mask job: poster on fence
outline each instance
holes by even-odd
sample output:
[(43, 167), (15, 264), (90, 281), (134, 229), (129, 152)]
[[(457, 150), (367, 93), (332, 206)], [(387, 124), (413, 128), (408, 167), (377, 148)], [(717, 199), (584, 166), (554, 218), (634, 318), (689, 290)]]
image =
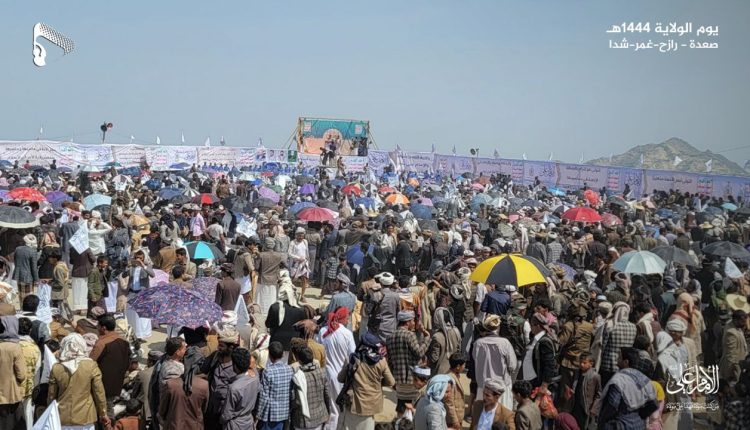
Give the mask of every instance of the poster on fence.
[(698, 175), (690, 173), (669, 171), (651, 170), (647, 170), (645, 174), (645, 190), (650, 193), (653, 189), (662, 190), (677, 190), (683, 193), (685, 192), (694, 193), (699, 192), (698, 185)]
[(512, 175), (512, 160), (506, 159), (482, 158), (475, 158), (474, 161), (475, 167), (474, 172), (478, 177), (479, 175), (490, 176), (494, 174)]
[(586, 186), (592, 189), (597, 190), (608, 186), (609, 176), (607, 167), (591, 165), (580, 165), (576, 164), (558, 163), (559, 174), (558, 174), (557, 187), (568, 190), (573, 190), (580, 189)]
[(368, 155), (368, 163), (371, 170), (377, 174), (382, 174), (383, 170), (390, 164), (390, 155), (389, 151), (377, 150), (369, 150)]
[(223, 146), (225, 147), (202, 147), (197, 149), (198, 165), (222, 165), (226, 164), (233, 165), (237, 164), (238, 158), (239, 148)]
[(427, 173), (433, 171), (434, 161), (434, 153), (393, 151), (391, 154), (391, 159), (395, 161), (397, 166), (399, 166), (403, 171), (410, 172)]
[(368, 157), (352, 156), (344, 156), (343, 159), (346, 171), (349, 172), (362, 172), (365, 166), (368, 162)]
[(112, 145), (112, 155), (114, 160), (125, 167), (130, 167), (139, 166), (141, 162), (146, 160), (146, 152), (144, 147), (140, 145)]
[(554, 187), (557, 183), (557, 170), (554, 162), (534, 161), (524, 161), (524, 167), (523, 184), (526, 185), (533, 184), (537, 177), (543, 186), (550, 187)]

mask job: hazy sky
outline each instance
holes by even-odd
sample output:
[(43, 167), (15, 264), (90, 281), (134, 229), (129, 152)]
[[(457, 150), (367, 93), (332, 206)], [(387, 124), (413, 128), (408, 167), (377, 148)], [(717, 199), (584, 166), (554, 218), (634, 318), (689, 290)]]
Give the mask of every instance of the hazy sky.
[[(107, 141), (126, 144), (132, 133), (138, 143), (153, 143), (158, 135), (163, 143), (178, 144), (183, 131), (189, 144), (201, 144), (209, 135), (215, 143), (223, 135), (229, 145), (254, 145), (260, 136), (268, 147), (282, 147), (293, 132), (298, 116), (367, 119), (379, 147), (429, 151), (431, 144), (448, 154), (454, 144), (463, 155), (473, 146), (489, 157), (495, 148), (505, 157), (547, 158), (551, 151), (564, 162), (622, 152), (633, 145), (660, 142), (675, 135), (699, 148), (717, 151), (750, 145), (750, 46), (750, 0), (658, 0), (604, 1), (598, 0), (474, 1), (458, 2), (454, 0), (372, 1), (325, 0), (321, 1), (123, 2), (4, 1), (0, 7), (0, 45), (3, 92), (0, 101), (0, 139), (34, 139), (44, 125), (44, 138), (90, 143), (99, 140), (98, 127), (104, 119), (116, 125)], [(700, 25), (720, 25), (719, 50), (682, 50), (666, 54), (608, 49), (608, 27), (623, 21), (692, 21), (695, 29)], [(41, 20), (76, 41), (76, 51), (62, 58), (60, 49), (48, 44), (48, 66), (39, 69), (32, 64), (32, 26)], [(736, 161), (750, 158), (750, 147), (721, 153)], [(631, 41), (664, 40), (664, 36), (642, 35)]]

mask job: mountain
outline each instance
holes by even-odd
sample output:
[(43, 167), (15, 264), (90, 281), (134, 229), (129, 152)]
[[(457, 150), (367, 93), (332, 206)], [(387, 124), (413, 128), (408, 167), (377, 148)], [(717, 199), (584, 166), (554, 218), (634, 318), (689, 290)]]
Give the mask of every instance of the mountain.
[[(672, 138), (664, 142), (657, 144), (650, 144), (637, 146), (622, 154), (614, 155), (611, 160), (607, 157), (590, 160), (586, 164), (667, 170), (700, 173), (706, 173), (706, 162), (712, 159), (712, 168), (711, 173), (717, 174), (740, 175), (746, 176), (750, 175), (743, 167), (721, 155), (710, 151), (700, 151), (688, 143), (678, 138)], [(676, 166), (674, 165), (675, 157), (679, 157), (682, 161)], [(641, 155), (645, 161), (641, 165)]]

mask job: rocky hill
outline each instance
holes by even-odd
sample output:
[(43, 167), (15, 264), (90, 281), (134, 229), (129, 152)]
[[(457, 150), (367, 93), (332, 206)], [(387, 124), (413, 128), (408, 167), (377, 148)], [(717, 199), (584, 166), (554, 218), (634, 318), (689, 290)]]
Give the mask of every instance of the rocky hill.
[[(611, 163), (609, 157), (600, 158), (588, 161), (587, 164), (606, 165), (640, 168), (669, 170), (701, 173), (706, 172), (706, 162), (713, 159), (711, 173), (737, 175), (750, 175), (742, 166), (728, 159), (722, 155), (706, 151), (700, 151), (688, 143), (678, 138), (673, 138), (658, 144), (650, 144), (637, 146), (622, 154), (612, 156)], [(682, 160), (677, 166), (674, 165), (675, 156)], [(643, 165), (641, 165), (641, 155), (643, 155)], [(739, 162), (744, 164), (744, 159)]]

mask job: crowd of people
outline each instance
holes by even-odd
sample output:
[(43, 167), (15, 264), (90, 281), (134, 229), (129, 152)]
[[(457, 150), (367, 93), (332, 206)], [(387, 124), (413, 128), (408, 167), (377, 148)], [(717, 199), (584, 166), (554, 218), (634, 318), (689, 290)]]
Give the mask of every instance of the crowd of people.
[[(740, 198), (719, 198), (660, 189), (643, 196), (587, 188), (563, 191), (540, 184), (517, 185), (507, 176), (389, 173), (379, 177), (323, 168), (314, 171), (192, 167), (156, 173), (147, 167), (124, 169), (112, 162), (106, 169), (17, 166), (2, 169), (0, 225), (0, 429), (29, 428), (54, 401), (64, 429), (262, 429), (432, 430), (645, 429), (691, 429), (703, 424), (729, 430), (750, 428), (750, 362), (748, 358), (750, 274), (750, 210)], [(220, 309), (220, 319), (158, 327), (134, 304), (169, 285), (194, 291), (195, 302)], [(165, 344), (145, 346), (152, 329), (167, 332)], [(394, 420), (382, 421), (386, 396), (396, 403)], [(176, 313), (186, 317), (204, 310), (183, 302)], [(157, 307), (175, 306), (167, 296)]]

